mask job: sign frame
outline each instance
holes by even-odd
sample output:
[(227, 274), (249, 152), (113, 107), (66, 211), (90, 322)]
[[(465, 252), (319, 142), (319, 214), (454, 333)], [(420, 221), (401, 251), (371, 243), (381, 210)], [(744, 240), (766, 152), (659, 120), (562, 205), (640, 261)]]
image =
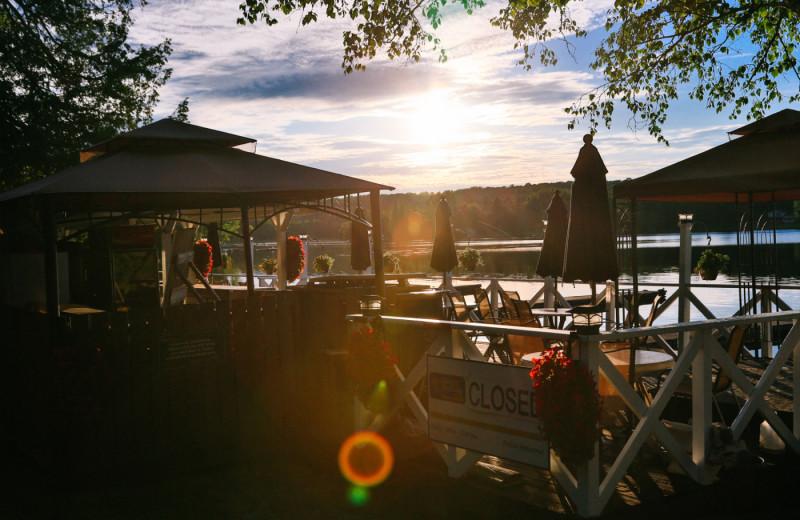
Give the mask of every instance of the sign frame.
[(529, 368), (503, 364), (428, 355), (427, 362), (428, 403), (428, 436), (430, 440), (550, 470), (550, 445), (540, 432), (533, 399), (533, 387)]

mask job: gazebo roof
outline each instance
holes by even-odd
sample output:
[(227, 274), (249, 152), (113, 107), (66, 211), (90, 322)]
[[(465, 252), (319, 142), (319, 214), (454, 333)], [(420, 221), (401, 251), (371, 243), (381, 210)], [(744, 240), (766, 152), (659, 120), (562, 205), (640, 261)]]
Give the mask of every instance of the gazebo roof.
[(49, 195), (57, 210), (98, 211), (213, 208), (251, 206), (275, 203), (295, 203), (379, 190), (391, 190), (395, 188), (331, 172), (236, 149), (231, 147), (255, 141), (248, 138), (170, 120), (161, 120), (85, 150), (95, 157), (66, 170), (0, 194), (0, 204), (29, 197)]
[(718, 146), (636, 179), (625, 181), (614, 186), (615, 198), (661, 201), (727, 202), (746, 201), (751, 193), (754, 201), (780, 201), (800, 199), (800, 112), (787, 109), (730, 132), (741, 136)]

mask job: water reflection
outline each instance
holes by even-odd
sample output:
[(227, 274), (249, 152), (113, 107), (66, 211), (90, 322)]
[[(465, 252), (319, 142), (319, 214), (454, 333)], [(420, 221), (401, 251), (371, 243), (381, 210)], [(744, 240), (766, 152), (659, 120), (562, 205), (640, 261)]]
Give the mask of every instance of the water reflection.
[[(531, 298), (542, 285), (536, 280), (535, 270), (542, 240), (518, 240), (474, 240), (456, 243), (459, 251), (471, 247), (481, 251), (485, 264), (480, 274), (505, 278), (501, 284), (506, 289), (519, 291), (522, 297)], [(711, 233), (713, 250), (730, 256), (732, 260), (727, 274), (721, 274), (715, 282), (704, 282), (697, 276), (692, 277), (693, 291), (717, 317), (731, 316), (740, 306), (738, 290), (734, 287), (724, 288), (707, 287), (711, 285), (737, 284), (740, 270), (745, 281), (750, 279), (749, 269), (737, 263), (736, 233)], [(646, 288), (657, 288), (663, 285), (671, 294), (678, 279), (679, 235), (671, 234), (639, 237), (637, 256), (640, 283)], [(800, 286), (800, 231), (785, 231), (777, 231), (777, 243), (775, 247), (776, 269), (781, 285)], [(400, 271), (436, 274), (429, 268), (431, 242), (413, 242), (406, 244), (384, 244), (384, 251), (390, 251), (400, 257)], [(334, 257), (333, 272), (351, 273), (349, 254), (350, 247), (347, 241), (325, 243), (314, 241), (307, 245), (308, 263), (312, 263), (315, 257), (324, 253)], [(693, 237), (692, 260), (694, 265), (704, 248), (708, 247), (705, 233), (695, 233)], [(589, 294), (585, 284), (559, 284), (559, 291), (568, 296)], [(800, 308), (800, 290), (782, 290), (779, 295), (792, 308)], [(256, 246), (255, 258), (257, 264), (267, 255), (275, 256), (274, 245)], [(677, 306), (672, 306), (657, 323), (671, 323), (677, 321)], [(620, 283), (631, 283), (631, 271), (623, 268)], [(237, 265), (241, 265), (241, 250), (232, 250)], [(692, 310), (692, 319), (704, 319), (698, 311)], [(759, 246), (763, 252), (773, 246)], [(759, 277), (759, 284), (766, 279)]]

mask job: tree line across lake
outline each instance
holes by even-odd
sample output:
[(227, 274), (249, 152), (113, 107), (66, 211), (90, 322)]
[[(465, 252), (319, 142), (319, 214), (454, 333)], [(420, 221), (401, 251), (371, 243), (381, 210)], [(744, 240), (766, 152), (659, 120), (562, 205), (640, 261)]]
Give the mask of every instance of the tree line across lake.
[[(435, 207), (442, 196), (446, 197), (452, 212), (452, 222), (457, 240), (470, 240), (482, 238), (542, 238), (544, 230), (543, 220), (547, 218), (546, 210), (555, 190), (559, 190), (565, 203), (569, 209), (572, 182), (559, 182), (495, 187), (477, 187), (439, 192), (385, 194), (381, 196), (382, 222), (384, 238), (396, 243), (433, 239)], [(724, 204), (690, 203), (639, 202), (638, 207), (638, 228), (640, 234), (677, 233), (678, 213), (693, 213), (695, 222), (701, 222), (706, 228), (698, 227), (698, 231), (736, 231), (741, 212), (748, 210), (744, 205)], [(325, 240), (345, 240), (350, 238), (350, 222), (326, 214), (316, 213), (294, 217), (290, 227), (290, 234), (307, 234), (311, 239)], [(777, 228), (793, 228), (800, 220), (800, 203), (785, 202), (773, 204), (757, 204), (754, 208), (754, 216), (771, 221), (774, 209)], [(263, 226), (254, 233), (256, 241), (272, 241), (275, 237), (273, 226)], [(618, 181), (608, 181), (609, 205), (612, 205), (612, 188)], [(618, 216), (627, 208), (627, 201), (618, 201)]]

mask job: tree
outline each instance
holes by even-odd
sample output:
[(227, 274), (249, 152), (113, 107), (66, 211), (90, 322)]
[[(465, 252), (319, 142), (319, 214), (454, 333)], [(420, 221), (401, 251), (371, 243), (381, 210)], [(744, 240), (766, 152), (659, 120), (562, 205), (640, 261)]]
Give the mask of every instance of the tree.
[(139, 123), (150, 121), (158, 96), (157, 90), (169, 78), (171, 70), (165, 67), (171, 48), (169, 40), (153, 46), (134, 46), (127, 42), (134, 4), (145, 4), (144, 0), (0, 0), (0, 140), (2, 144), (2, 159), (0, 163), (0, 191), (51, 174), (78, 162), (78, 150), (92, 144), (110, 138), (119, 132), (136, 128)]
[[(651, 135), (668, 144), (662, 130), (670, 103), (683, 95), (705, 102), (706, 106), (718, 112), (729, 109), (731, 118), (746, 113), (748, 120), (761, 117), (776, 103), (800, 101), (800, 72), (797, 66), (798, 47), (800, 43), (800, 0), (662, 0), (657, 2), (641, 0), (618, 0), (607, 13), (605, 23), (606, 37), (595, 51), (591, 66), (602, 74), (602, 83), (579, 98), (566, 112), (572, 116), (569, 127), (574, 127), (578, 120), (588, 118), (592, 131), (602, 124), (610, 126), (616, 102), (630, 110), (629, 126), (634, 129), (646, 129)], [(355, 30), (344, 32), (344, 73), (364, 68), (363, 62), (374, 57), (379, 49), (384, 48), (390, 58), (402, 56), (418, 61), (423, 47), (430, 42), (440, 51), (439, 60), (446, 60), (446, 54), (434, 32), (442, 22), (441, 11), (447, 0), (389, 0), (383, 3), (372, 0), (244, 0), (240, 24), (263, 19), (269, 26), (278, 22), (271, 14), (303, 12), (302, 25), (316, 21), (320, 11), (330, 18), (348, 16), (354, 20)], [(511, 31), (522, 54), (518, 64), (529, 69), (536, 59), (545, 66), (558, 64), (559, 55), (551, 44), (560, 41), (570, 55), (574, 53), (576, 40), (586, 36), (588, 28), (580, 26), (569, 9), (582, 0), (510, 0), (492, 21), (493, 25)], [(478, 0), (459, 0), (468, 13), (484, 4)], [(430, 31), (423, 24), (424, 19), (430, 24)]]

